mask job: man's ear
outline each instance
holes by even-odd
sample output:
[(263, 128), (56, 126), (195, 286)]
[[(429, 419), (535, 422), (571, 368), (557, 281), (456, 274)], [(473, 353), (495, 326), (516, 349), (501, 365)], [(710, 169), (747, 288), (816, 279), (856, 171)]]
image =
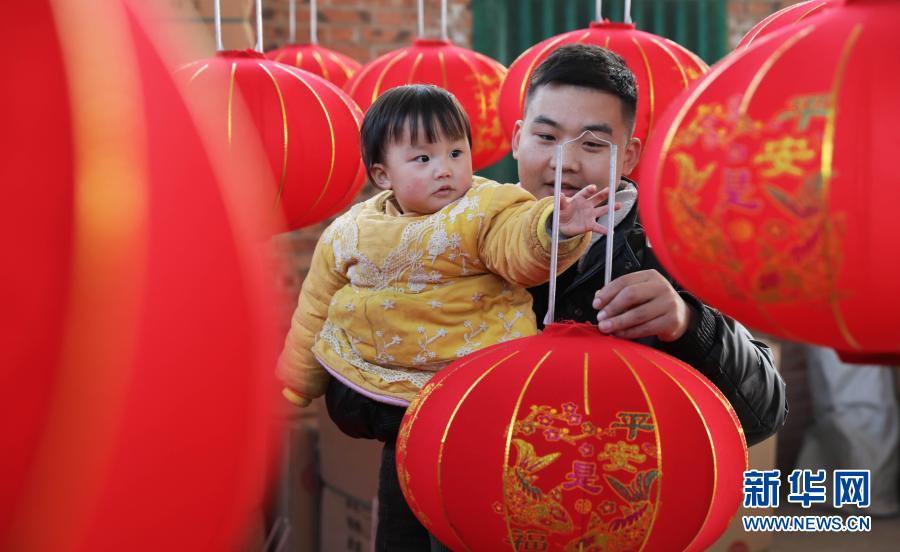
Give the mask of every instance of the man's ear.
[(389, 190), (393, 188), (388, 174), (385, 167), (380, 163), (374, 163), (370, 170), (372, 182), (378, 188), (384, 190)]
[(623, 166), (622, 173), (624, 176), (628, 176), (639, 162), (642, 149), (642, 145), (640, 139), (632, 136), (628, 144), (625, 149), (624, 161)]
[(517, 160), (518, 160), (517, 152), (519, 148), (521, 138), (521, 134), (523, 131), (524, 121), (520, 119), (515, 124), (513, 137), (511, 142), (512, 152), (512, 157)]

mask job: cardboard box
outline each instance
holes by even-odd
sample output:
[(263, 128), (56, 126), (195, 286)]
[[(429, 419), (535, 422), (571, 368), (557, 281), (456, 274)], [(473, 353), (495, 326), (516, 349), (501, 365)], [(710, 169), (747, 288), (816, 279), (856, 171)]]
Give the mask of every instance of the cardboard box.
[[(774, 514), (772, 508), (758, 508), (748, 509), (741, 506), (723, 535), (712, 546), (708, 548), (708, 552), (756, 552), (767, 549), (772, 545), (773, 533), (769, 532), (748, 532), (744, 530), (742, 523), (742, 516), (747, 515), (765, 516)], [(775, 468), (777, 435), (749, 448), (749, 469), (770, 470)]]
[(326, 408), (322, 407), (318, 413), (320, 474), (323, 484), (321, 504), (320, 552), (368, 552), (374, 549), (374, 533), (376, 525), (378, 477), (383, 443), (373, 440), (352, 438), (341, 432), (328, 416)]
[[(310, 552), (317, 549), (319, 525), (319, 508), (321, 489), (318, 474), (318, 456), (317, 451), (318, 431), (318, 420), (314, 417), (303, 417), (288, 423), (285, 428), (285, 432), (273, 527), (269, 539), (274, 549), (296, 552)], [(277, 547), (283, 540), (283, 547)]]
[(321, 531), (320, 552), (368, 552), (374, 548), (374, 533), (373, 514), (376, 510), (374, 500), (365, 501), (339, 492), (327, 486), (322, 490), (321, 517)]
[(330, 419), (325, 408), (321, 408), (318, 415), (320, 434), (319, 440), (320, 472), (324, 484), (339, 493), (369, 503), (377, 494), (379, 469), (383, 444), (375, 440), (351, 438), (341, 432)]

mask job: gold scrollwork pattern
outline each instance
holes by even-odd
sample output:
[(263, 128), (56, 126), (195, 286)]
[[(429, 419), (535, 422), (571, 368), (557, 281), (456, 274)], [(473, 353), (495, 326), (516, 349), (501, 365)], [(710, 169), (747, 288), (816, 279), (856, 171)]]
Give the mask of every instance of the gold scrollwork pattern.
[(638, 550), (647, 538), (654, 518), (660, 473), (656, 445), (656, 424), (649, 412), (619, 411), (603, 425), (597, 425), (597, 419), (587, 420), (577, 403), (567, 402), (558, 406), (532, 405), (524, 416), (515, 421), (512, 434), (515, 451), (505, 469), (504, 501), (494, 505), (494, 512), (505, 517), (510, 528), (509, 540), (514, 550), (548, 550), (553, 542), (562, 542), (566, 551), (580, 552), (622, 550)]
[(711, 268), (702, 275), (710, 285), (721, 286), (733, 298), (765, 305), (789, 301), (812, 301), (833, 302), (842, 298), (842, 292), (835, 288), (835, 275), (843, 261), (842, 242), (846, 226), (846, 214), (828, 204), (827, 189), (823, 184), (822, 157), (824, 128), (834, 109), (828, 92), (790, 97), (771, 115), (762, 120), (751, 118), (742, 107), (740, 93), (727, 101), (699, 104), (677, 134), (667, 155), (669, 182), (663, 188), (662, 207), (668, 212), (675, 239), (673, 253)]

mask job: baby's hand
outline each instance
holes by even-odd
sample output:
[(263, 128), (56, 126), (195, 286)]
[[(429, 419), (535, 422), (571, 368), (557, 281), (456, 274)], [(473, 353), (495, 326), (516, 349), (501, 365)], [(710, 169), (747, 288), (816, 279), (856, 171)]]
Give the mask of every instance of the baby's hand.
[[(571, 197), (561, 196), (560, 201), (559, 226), (561, 235), (572, 237), (591, 231), (606, 234), (608, 229), (597, 222), (598, 218), (607, 214), (609, 205), (604, 204), (608, 195), (608, 188), (596, 193), (596, 186), (588, 185)], [(616, 203), (615, 210), (621, 209), (621, 204)]]

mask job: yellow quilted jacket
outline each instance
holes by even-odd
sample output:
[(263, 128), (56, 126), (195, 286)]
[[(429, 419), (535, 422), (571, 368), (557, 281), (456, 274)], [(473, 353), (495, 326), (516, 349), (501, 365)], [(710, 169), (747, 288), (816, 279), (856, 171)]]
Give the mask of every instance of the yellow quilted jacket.
[[(419, 216), (396, 216), (386, 206), (393, 192), (387, 191), (354, 206), (326, 229), (318, 242), (279, 362), (278, 373), (286, 388), (284, 395), (301, 406), (324, 394), (330, 373), (355, 389), (379, 401), (407, 405), (434, 373), (457, 358), (486, 346), (537, 333), (530, 295), (525, 288), (548, 281), (550, 256), (547, 219), (552, 213), (552, 197), (538, 201), (516, 185), (504, 185), (476, 177), (469, 192), (435, 214)], [(590, 233), (559, 242), (559, 273), (574, 263), (590, 243)]]

